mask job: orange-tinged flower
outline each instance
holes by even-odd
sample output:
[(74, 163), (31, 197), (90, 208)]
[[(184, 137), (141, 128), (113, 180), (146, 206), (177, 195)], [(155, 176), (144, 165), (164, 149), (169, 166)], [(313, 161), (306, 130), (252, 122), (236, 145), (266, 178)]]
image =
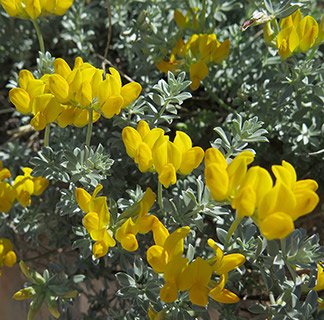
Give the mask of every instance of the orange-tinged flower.
[(1, 270), (3, 266), (4, 265), (8, 267), (12, 267), (16, 262), (16, 255), (14, 251), (13, 252), (13, 247), (11, 242), (10, 240), (5, 238), (1, 238), (0, 241), (0, 277), (2, 273), (2, 270)]

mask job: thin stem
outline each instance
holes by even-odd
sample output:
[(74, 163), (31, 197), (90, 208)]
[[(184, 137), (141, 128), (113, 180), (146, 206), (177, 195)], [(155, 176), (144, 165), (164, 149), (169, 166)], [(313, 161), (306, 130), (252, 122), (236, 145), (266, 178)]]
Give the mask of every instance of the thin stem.
[(108, 31), (107, 42), (104, 54), (104, 59), (102, 65), (102, 67), (104, 71), (104, 75), (106, 74), (105, 67), (106, 61), (108, 54), (108, 52), (111, 40), (112, 30), (112, 20), (111, 9), (109, 0), (106, 0), (108, 16), (108, 24), (109, 22)]
[(49, 146), (50, 129), (50, 124), (47, 124), (45, 129), (44, 140), (44, 146), (47, 147)]
[(204, 0), (202, 2), (202, 10), (201, 15), (202, 13), (201, 21), (200, 30), (203, 34), (205, 28), (206, 14), (206, 1)]
[(233, 222), (228, 231), (225, 242), (224, 246), (224, 250), (226, 250), (228, 248), (231, 237), (239, 224), (241, 222), (242, 218), (236, 218)]
[(89, 114), (89, 121), (87, 129), (86, 141), (86, 145), (90, 148), (90, 144), (92, 131), (93, 125), (93, 110), (91, 109), (88, 110)]
[(161, 211), (164, 217), (165, 215), (166, 217), (166, 212), (163, 205), (163, 200), (162, 189), (162, 185), (158, 180), (158, 203)]
[(44, 42), (39, 26), (37, 22), (37, 20), (31, 19), (32, 22), (36, 30), (37, 35), (39, 43), (40, 49), (40, 50), (44, 55), (45, 53), (45, 49)]

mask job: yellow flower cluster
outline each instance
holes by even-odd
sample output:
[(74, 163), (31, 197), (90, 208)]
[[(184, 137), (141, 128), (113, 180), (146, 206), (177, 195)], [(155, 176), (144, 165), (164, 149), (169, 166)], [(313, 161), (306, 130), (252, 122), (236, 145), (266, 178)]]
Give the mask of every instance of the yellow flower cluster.
[(147, 214), (155, 202), (156, 196), (149, 187), (145, 193), (139, 205), (139, 211), (134, 213), (137, 219), (128, 218), (116, 232), (115, 237), (121, 244), (124, 249), (128, 251), (135, 251), (138, 247), (138, 243), (136, 237), (137, 233), (145, 234), (152, 231), (154, 239), (158, 239), (168, 232), (166, 229), (156, 216)]
[[(278, 49), (278, 53), (282, 59), (286, 59), (294, 53), (305, 52), (315, 45), (317, 46), (321, 44), (324, 39), (324, 15), (319, 26), (317, 22), (314, 18), (308, 15), (303, 18), (300, 10), (298, 9), (291, 15), (283, 19), (282, 20), (280, 25), (281, 29), (276, 38), (276, 46)], [(267, 44), (272, 45), (275, 35), (271, 27), (270, 22), (264, 25), (264, 37)]]
[(93, 110), (93, 122), (97, 121), (102, 113), (105, 118), (110, 118), (137, 98), (141, 91), (141, 87), (138, 83), (134, 82), (122, 86), (121, 79), (118, 71), (113, 68), (108, 69), (111, 74), (107, 74), (105, 80), (103, 80), (103, 70), (95, 68), (91, 64), (83, 62), (82, 58), (76, 57), (73, 71), (69, 66), (64, 59), (59, 58), (54, 61), (55, 74), (45, 74), (39, 79), (35, 79), (31, 72), (27, 70), (20, 71), (19, 76), (19, 88), (14, 88), (10, 90), (9, 95), (11, 101), (20, 113), (27, 114), (32, 113), (34, 116), (31, 121), (31, 125), (37, 130), (43, 130), (50, 122), (57, 122), (60, 127), (65, 127), (68, 125), (74, 125), (78, 127), (83, 127), (89, 123), (89, 109)]
[(98, 193), (102, 188), (101, 183), (95, 188), (92, 197), (88, 192), (81, 188), (77, 188), (75, 192), (76, 198), (78, 203), (80, 207), (86, 214), (84, 217), (83, 222), (84, 227), (86, 228), (91, 237), (95, 242), (92, 249), (94, 257), (97, 258), (101, 257), (107, 254), (108, 248), (116, 245), (116, 243), (112, 236), (112, 232), (108, 228), (110, 221), (110, 215), (109, 210), (107, 204), (107, 197), (99, 196), (101, 197), (96, 197)]
[[(206, 306), (208, 302), (208, 295), (216, 301), (224, 303), (235, 303), (240, 299), (232, 292), (224, 288), (227, 278), (228, 272), (242, 265), (245, 261), (245, 257), (240, 254), (230, 254), (224, 256), (223, 252), (212, 239), (208, 239), (208, 243), (213, 249), (216, 255), (207, 261), (199, 257), (188, 265), (188, 259), (183, 257), (183, 241), (190, 231), (190, 227), (184, 227), (176, 230), (171, 234), (167, 233), (155, 240), (155, 244), (148, 249), (147, 254), (147, 260), (155, 272), (164, 274), (165, 283), (160, 292), (160, 296), (163, 301), (167, 303), (174, 302), (177, 298), (179, 291), (188, 291), (190, 301), (195, 304), (201, 306)], [(221, 277), (218, 282), (211, 280), (213, 272)]]
[(71, 6), (74, 0), (1, 0), (0, 2), (2, 6), (10, 16), (19, 18), (24, 19), (29, 19), (29, 18), (34, 20), (40, 16), (57, 15), (63, 15)]
[(151, 171), (157, 171), (160, 183), (166, 188), (171, 184), (175, 184), (177, 179), (176, 172), (186, 175), (199, 166), (204, 156), (204, 151), (199, 147), (192, 147), (192, 142), (189, 136), (183, 132), (177, 131), (173, 142), (169, 141), (169, 137), (165, 135), (163, 130), (159, 128), (155, 128), (151, 130), (146, 122), (142, 120), (138, 123), (137, 130), (129, 126), (124, 128), (122, 132), (122, 138), (126, 148), (127, 154), (138, 164), (140, 171), (144, 172)]
[(228, 166), (224, 157), (218, 149), (211, 148), (206, 150), (205, 165), (205, 173), (206, 185), (210, 189), (212, 197), (217, 201), (225, 201), (231, 203), (232, 207), (237, 210), (237, 217), (241, 218), (245, 216), (250, 216), (258, 226), (262, 234), (269, 240), (276, 239), (283, 239), (294, 230), (294, 221), (300, 217), (309, 213), (314, 210), (319, 201), (319, 197), (315, 192), (318, 187), (316, 181), (309, 179), (297, 181), (296, 172), (292, 165), (285, 161), (282, 161), (282, 165), (276, 165), (272, 166), (272, 171), (276, 179), (275, 185), (269, 172), (263, 168), (256, 166), (247, 169), (247, 166), (253, 161), (254, 155), (248, 151), (243, 152), (233, 159)]
[[(172, 49), (169, 61), (163, 61), (156, 64), (158, 69), (165, 73), (169, 71), (176, 73), (188, 67), (192, 83), (191, 84), (191, 89), (194, 90), (198, 89), (200, 83), (208, 74), (208, 64), (218, 64), (227, 58), (230, 48), (230, 40), (227, 39), (221, 43), (217, 40), (216, 34), (195, 34), (190, 37), (186, 43), (181, 39), (178, 40), (176, 47)], [(176, 15), (179, 24), (185, 23), (180, 19), (178, 19), (178, 12)], [(178, 56), (181, 60), (176, 60)]]
[(2, 274), (2, 269), (3, 265), (4, 265), (8, 267), (12, 267), (16, 262), (16, 255), (14, 251), (13, 252), (13, 247), (11, 241), (8, 239), (4, 238), (0, 238), (0, 277)]
[(2, 181), (5, 179), (10, 177), (11, 175), (8, 169), (2, 168), (2, 161), (0, 161), (0, 212), (8, 212), (13, 205), (16, 199), (24, 208), (31, 203), (31, 195), (41, 195), (48, 185), (49, 181), (41, 176), (37, 177), (31, 177), (32, 169), (27, 167), (23, 168), (24, 175), (19, 175), (16, 177), (12, 186), (8, 182)]

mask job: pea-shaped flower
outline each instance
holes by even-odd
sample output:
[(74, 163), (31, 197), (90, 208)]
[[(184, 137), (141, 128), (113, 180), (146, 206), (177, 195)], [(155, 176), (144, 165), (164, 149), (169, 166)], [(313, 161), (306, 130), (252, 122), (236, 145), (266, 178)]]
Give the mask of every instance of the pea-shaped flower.
[(1, 238), (0, 241), (0, 277), (2, 274), (2, 269), (3, 265), (4, 265), (8, 267), (12, 267), (16, 262), (16, 255), (14, 251), (13, 252), (13, 247), (11, 242), (10, 240), (5, 238)]
[(97, 258), (101, 257), (107, 254), (109, 247), (113, 247), (116, 243), (111, 234), (111, 231), (107, 229), (110, 221), (110, 215), (106, 200), (107, 198), (102, 196), (100, 197), (95, 197), (102, 188), (102, 185), (99, 184), (94, 191), (92, 197), (88, 192), (81, 188), (77, 188), (75, 192), (77, 201), (80, 207), (83, 211), (87, 213), (84, 217), (83, 224), (87, 230), (91, 237), (95, 242), (92, 249), (94, 257)]

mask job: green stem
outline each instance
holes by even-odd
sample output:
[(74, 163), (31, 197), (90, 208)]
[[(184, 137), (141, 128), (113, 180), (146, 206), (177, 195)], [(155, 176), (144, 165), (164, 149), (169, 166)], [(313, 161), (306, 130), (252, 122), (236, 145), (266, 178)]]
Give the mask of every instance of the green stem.
[(224, 250), (226, 250), (228, 248), (231, 237), (239, 224), (241, 222), (242, 218), (236, 218), (233, 222), (229, 230), (228, 231), (225, 242), (224, 246)]
[(91, 109), (88, 110), (89, 114), (89, 120), (87, 130), (86, 140), (85, 155), (85, 159), (87, 160), (89, 156), (89, 152), (91, 139), (93, 124), (93, 110)]
[(206, 14), (206, 1), (204, 0), (202, 2), (202, 10), (201, 15), (202, 13), (201, 20), (201, 24), (200, 29), (201, 33), (203, 33), (205, 28)]
[(44, 140), (44, 146), (47, 147), (49, 146), (50, 129), (50, 124), (47, 124), (45, 129)]
[(166, 212), (163, 205), (163, 200), (162, 189), (162, 185), (158, 180), (158, 203), (161, 211), (164, 217), (165, 215), (166, 217)]
[(90, 148), (90, 144), (92, 131), (93, 125), (93, 110), (91, 109), (88, 110), (89, 114), (89, 121), (87, 129), (86, 141), (86, 145)]
[(37, 22), (37, 20), (31, 19), (32, 22), (36, 30), (37, 35), (39, 43), (40, 49), (40, 50), (44, 55), (45, 53), (45, 49), (44, 42), (39, 26)]
[(319, 46), (313, 46), (313, 47), (310, 53), (307, 57), (307, 60), (311, 60), (313, 58), (316, 51), (318, 47)]

